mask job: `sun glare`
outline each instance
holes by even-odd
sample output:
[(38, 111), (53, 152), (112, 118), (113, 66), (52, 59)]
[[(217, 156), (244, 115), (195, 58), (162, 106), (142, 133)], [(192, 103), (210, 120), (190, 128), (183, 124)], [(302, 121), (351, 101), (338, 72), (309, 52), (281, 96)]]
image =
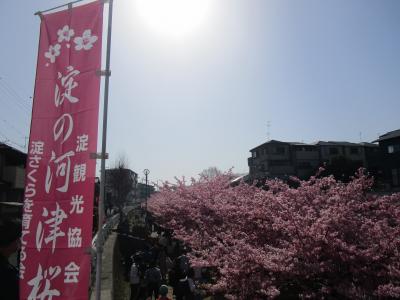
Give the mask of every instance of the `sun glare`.
[(210, 8), (211, 0), (136, 0), (138, 16), (140, 16), (148, 26), (161, 33), (170, 36), (179, 37), (184, 36), (195, 31), (205, 23), (210, 13)]

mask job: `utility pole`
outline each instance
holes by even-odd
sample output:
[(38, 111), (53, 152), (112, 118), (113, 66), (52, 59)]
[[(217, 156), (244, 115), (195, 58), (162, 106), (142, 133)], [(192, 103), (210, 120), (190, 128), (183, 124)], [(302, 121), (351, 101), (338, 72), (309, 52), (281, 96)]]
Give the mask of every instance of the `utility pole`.
[(101, 279), (102, 259), (104, 238), (102, 229), (104, 217), (105, 184), (105, 165), (107, 153), (106, 152), (107, 125), (108, 111), (109, 85), (109, 78), (111, 73), (110, 68), (111, 37), (112, 27), (113, 0), (109, 0), (108, 15), (107, 45), (106, 56), (106, 68), (104, 73), (105, 79), (104, 95), (103, 114), (103, 124), (101, 160), (101, 167), (100, 196), (98, 206), (98, 229), (96, 245), (96, 282), (95, 289), (96, 293), (95, 298), (97, 300), (101, 300)]
[(148, 174), (151, 172), (147, 169), (146, 169), (143, 171), (145, 175), (145, 202), (146, 216), (146, 220), (147, 218), (147, 202), (149, 194), (148, 185)]

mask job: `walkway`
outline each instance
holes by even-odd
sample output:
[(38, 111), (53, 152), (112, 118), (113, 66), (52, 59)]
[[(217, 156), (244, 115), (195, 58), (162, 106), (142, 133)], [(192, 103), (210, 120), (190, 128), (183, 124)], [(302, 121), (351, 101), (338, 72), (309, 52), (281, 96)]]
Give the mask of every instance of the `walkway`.
[[(109, 236), (104, 246), (104, 249), (102, 257), (102, 262), (101, 285), (101, 300), (113, 300), (113, 273), (114, 265), (113, 267), (114, 261), (114, 250), (117, 237), (117, 234), (114, 232), (109, 235)], [(95, 300), (95, 291), (93, 291), (91, 295), (91, 300)]]

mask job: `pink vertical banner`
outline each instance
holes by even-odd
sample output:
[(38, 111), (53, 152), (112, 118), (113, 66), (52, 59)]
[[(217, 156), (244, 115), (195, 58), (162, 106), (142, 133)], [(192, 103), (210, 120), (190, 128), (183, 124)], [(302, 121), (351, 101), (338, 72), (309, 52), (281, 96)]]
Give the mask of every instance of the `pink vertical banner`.
[(90, 271), (95, 169), (95, 160), (90, 159), (90, 153), (96, 152), (99, 102), (100, 78), (97, 73), (101, 67), (103, 1), (97, 1), (82, 6), (72, 7), (62, 11), (41, 15), (40, 37), (30, 139), (27, 159), (25, 195), (23, 212), (20, 266), (20, 299), (77, 299), (88, 299), (88, 294)]

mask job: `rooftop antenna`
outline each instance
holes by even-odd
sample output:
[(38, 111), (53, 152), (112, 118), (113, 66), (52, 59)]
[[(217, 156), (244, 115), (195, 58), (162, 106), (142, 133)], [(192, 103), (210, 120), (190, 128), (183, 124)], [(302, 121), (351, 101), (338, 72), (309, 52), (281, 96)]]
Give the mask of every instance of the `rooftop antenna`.
[(362, 141), (362, 132), (359, 132), (359, 134), (360, 144)]
[(270, 138), (270, 132), (271, 122), (269, 121), (267, 121), (267, 139), (269, 142)]

